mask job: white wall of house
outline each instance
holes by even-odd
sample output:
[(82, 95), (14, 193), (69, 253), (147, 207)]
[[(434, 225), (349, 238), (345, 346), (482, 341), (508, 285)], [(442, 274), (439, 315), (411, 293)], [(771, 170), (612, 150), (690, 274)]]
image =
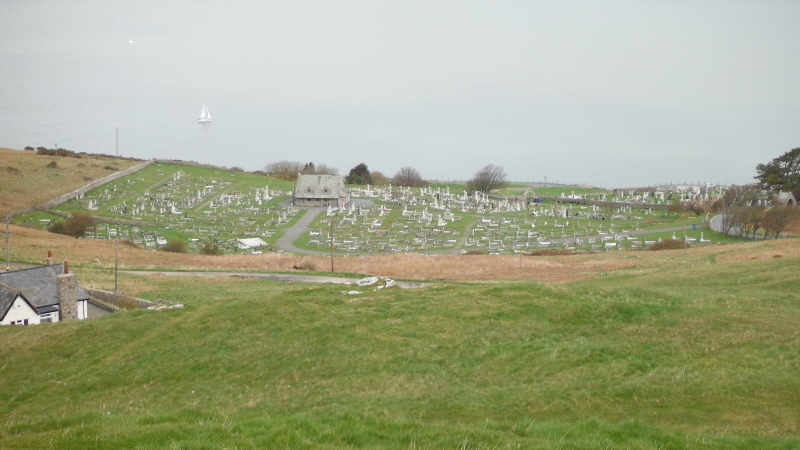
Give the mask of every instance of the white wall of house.
[(40, 318), (37, 312), (31, 308), (25, 300), (21, 296), (17, 296), (4, 318), (0, 321), (0, 325), (21, 324), (26, 324), (31, 325), (40, 323)]
[(77, 302), (77, 316), (79, 320), (82, 320), (88, 318), (88, 301), (84, 300), (81, 300)]

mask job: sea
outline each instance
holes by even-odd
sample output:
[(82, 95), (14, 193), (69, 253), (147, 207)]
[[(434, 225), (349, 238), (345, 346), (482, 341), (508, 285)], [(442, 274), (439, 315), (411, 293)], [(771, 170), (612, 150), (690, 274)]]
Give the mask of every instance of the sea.
[[(779, 104), (758, 107), (618, 99), (605, 91), (625, 91), (623, 85), (596, 87), (597, 95), (577, 95), (576, 88), (593, 78), (571, 62), (569, 71), (537, 78), (543, 67), (571, 59), (568, 55), (537, 66), (545, 39), (525, 21), (537, 19), (530, 11), (514, 12), (519, 2), (471, 3), (461, 9), (445, 2), (369, 2), (51, 1), (0, 1), (0, 147), (40, 146), (141, 158), (170, 158), (257, 171), (272, 162), (287, 160), (328, 164), (344, 173), (361, 162), (389, 176), (405, 165), (417, 168), (426, 179), (465, 180), (487, 163), (505, 167), (510, 180), (588, 184), (605, 187), (637, 186), (665, 182), (750, 182), (756, 164), (783, 153), (797, 135), (798, 107)], [(211, 123), (197, 123), (204, 103), (213, 115)]]

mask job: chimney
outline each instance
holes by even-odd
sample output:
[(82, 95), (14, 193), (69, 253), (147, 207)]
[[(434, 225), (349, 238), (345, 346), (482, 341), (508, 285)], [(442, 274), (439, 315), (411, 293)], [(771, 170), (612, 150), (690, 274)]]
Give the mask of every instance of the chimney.
[(68, 263), (64, 260), (64, 274), (57, 276), (57, 293), (59, 308), (60, 321), (72, 320), (78, 318), (77, 303), (77, 278), (75, 274), (68, 273)]
[(48, 251), (46, 262), (47, 265), (51, 265), (55, 264), (55, 260), (54, 260), (52, 251)]

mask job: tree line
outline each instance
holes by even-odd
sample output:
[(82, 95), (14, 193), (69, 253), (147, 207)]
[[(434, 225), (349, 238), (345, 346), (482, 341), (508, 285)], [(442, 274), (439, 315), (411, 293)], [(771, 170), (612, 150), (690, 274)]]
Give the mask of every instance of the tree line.
[[(360, 163), (351, 169), (344, 178), (345, 184), (356, 185), (385, 185), (391, 183), (396, 186), (407, 187), (424, 187), (428, 184), (417, 169), (411, 166), (405, 166), (401, 168), (390, 179), (378, 171), (370, 171), (366, 163)], [(266, 165), (261, 173), (290, 181), (297, 181), (299, 174), (339, 174), (338, 169), (322, 164), (317, 165), (312, 162), (306, 163), (285, 160)], [(494, 190), (501, 189), (507, 185), (507, 175), (504, 168), (490, 164), (478, 170), (468, 182), (466, 188), (469, 193), (476, 192), (488, 193)]]

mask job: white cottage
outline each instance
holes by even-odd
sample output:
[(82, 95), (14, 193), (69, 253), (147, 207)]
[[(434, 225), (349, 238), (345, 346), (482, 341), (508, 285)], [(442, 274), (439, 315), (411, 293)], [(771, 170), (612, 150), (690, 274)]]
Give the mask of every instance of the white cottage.
[(69, 273), (67, 261), (62, 264), (55, 264), (9, 272), (0, 273), (0, 325), (29, 325), (75, 319), (84, 319), (88, 317), (88, 302), (89, 296), (77, 282), (76, 274)]

